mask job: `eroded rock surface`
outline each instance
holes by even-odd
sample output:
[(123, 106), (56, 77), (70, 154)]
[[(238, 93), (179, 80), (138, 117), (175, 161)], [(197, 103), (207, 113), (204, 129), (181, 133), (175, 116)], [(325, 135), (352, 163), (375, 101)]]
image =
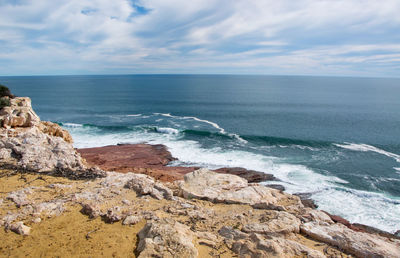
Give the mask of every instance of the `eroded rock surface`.
[(247, 180), (237, 176), (225, 174), (216, 173), (206, 169), (200, 169), (184, 176), (184, 181), (180, 186), (181, 193), (184, 198), (192, 198), (208, 200), (215, 203), (225, 203), (248, 204), (261, 209), (269, 209), (286, 210), (287, 208), (294, 209), (299, 209), (303, 208), (299, 198), (295, 196), (284, 193), (278, 190), (255, 184), (248, 184)]
[(50, 122), (42, 122), (33, 110), (31, 106), (31, 100), (27, 97), (10, 99), (11, 106), (3, 107), (0, 111), (0, 120), (2, 124), (0, 131), (0, 166), (5, 167), (37, 172), (56, 172), (62, 175), (72, 176), (74, 173), (78, 177), (95, 177), (106, 175), (101, 170), (93, 168), (88, 168), (83, 162), (79, 153), (76, 152), (72, 145), (72, 138), (69, 133), (58, 125)]
[(377, 235), (372, 235), (367, 233), (357, 232), (350, 229), (344, 225), (339, 223), (328, 225), (315, 222), (309, 222), (301, 225), (301, 231), (314, 239), (336, 246), (345, 251), (358, 257), (400, 257), (400, 241), (392, 239), (390, 242), (387, 238), (381, 237)]
[(154, 221), (147, 223), (143, 229), (138, 234), (140, 241), (137, 250), (140, 254), (139, 257), (183, 257), (194, 258), (198, 256), (198, 252), (193, 243), (194, 237), (194, 233), (187, 226), (175, 221), (171, 219), (163, 219), (159, 221)]
[(40, 119), (38, 115), (34, 112), (31, 106), (31, 102), (30, 98), (26, 97), (19, 97), (10, 99), (10, 106), (3, 107), (0, 111), (0, 116), (1, 126), (5, 128), (26, 127), (32, 127), (37, 125), (40, 123)]

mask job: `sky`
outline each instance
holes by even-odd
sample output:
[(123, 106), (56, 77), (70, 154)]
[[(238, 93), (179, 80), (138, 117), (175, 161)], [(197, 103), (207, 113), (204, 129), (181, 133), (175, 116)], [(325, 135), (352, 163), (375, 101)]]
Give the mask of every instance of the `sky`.
[(251, 74), (395, 77), (400, 77), (400, 0), (209, 0), (144, 0), (140, 1), (126, 0), (0, 0), (0, 75), (128, 74)]

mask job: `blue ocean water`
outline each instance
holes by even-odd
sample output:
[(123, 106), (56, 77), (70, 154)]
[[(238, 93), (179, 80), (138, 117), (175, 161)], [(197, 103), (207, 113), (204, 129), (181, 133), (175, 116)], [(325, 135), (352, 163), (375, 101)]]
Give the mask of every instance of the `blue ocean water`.
[(321, 209), (345, 217), (351, 221), (366, 224), (392, 232), (400, 229), (400, 79), (287, 76), (192, 75), (118, 75), (112, 76), (62, 76), (0, 77), (0, 83), (9, 86), (16, 95), (31, 97), (34, 108), (42, 119), (60, 123), (72, 133), (76, 147), (89, 147), (123, 143), (159, 143), (167, 145), (179, 165), (198, 165), (213, 168), (228, 166), (237, 166), (272, 173), (277, 176), (290, 193), (310, 193)]

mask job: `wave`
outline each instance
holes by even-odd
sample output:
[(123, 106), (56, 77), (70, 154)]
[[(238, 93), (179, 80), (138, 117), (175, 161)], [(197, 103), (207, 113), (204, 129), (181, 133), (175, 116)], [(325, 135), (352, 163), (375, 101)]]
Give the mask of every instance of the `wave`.
[[(263, 154), (255, 153), (241, 149), (233, 149), (218, 147), (204, 147), (201, 143), (201, 137), (218, 137), (232, 139), (229, 135), (205, 130), (177, 130), (179, 128), (143, 125), (139, 126), (123, 126), (116, 130), (114, 126), (83, 125), (75, 127), (68, 127), (75, 142), (74, 147), (78, 148), (95, 147), (125, 143), (139, 143), (146, 142), (150, 144), (165, 144), (172, 155), (178, 159), (174, 165), (198, 166), (210, 168), (231, 167), (241, 167), (273, 174), (281, 180), (280, 184), (284, 185), (289, 193), (305, 192), (312, 193), (312, 197), (321, 208), (329, 212), (340, 215), (352, 222), (357, 222), (377, 227), (384, 230), (392, 231), (400, 226), (400, 221), (398, 217), (400, 206), (398, 202), (381, 194), (377, 194), (353, 190), (346, 187), (348, 182), (334, 176), (321, 174), (306, 166), (297, 164), (291, 164), (285, 159)], [(283, 146), (297, 145), (304, 146), (332, 146), (331, 143), (323, 142), (305, 141), (273, 137), (243, 136), (246, 140), (261, 141), (263, 146), (267, 143), (279, 144)], [(200, 137), (185, 138), (184, 135), (191, 135)], [(71, 126), (65, 123), (64, 127)]]
[(155, 130), (157, 131), (157, 132), (169, 134), (179, 134), (180, 132), (179, 130), (172, 128), (166, 128), (160, 127), (159, 129), (157, 126)]
[(346, 149), (354, 151), (368, 152), (369, 151), (381, 154), (394, 159), (398, 162), (400, 162), (400, 155), (383, 150), (371, 145), (366, 144), (362, 144), (350, 143), (345, 142), (345, 144), (334, 144), (335, 146)]
[(220, 134), (224, 134), (236, 139), (237, 140), (242, 143), (244, 144), (248, 142), (244, 139), (240, 137), (240, 135), (232, 133), (227, 133), (225, 129), (220, 126), (216, 123), (211, 121), (192, 116), (178, 116), (172, 115), (169, 113), (154, 113), (154, 115), (160, 115), (165, 117), (174, 118), (182, 120), (192, 120), (210, 125), (214, 128), (218, 130)]
[(56, 123), (59, 124), (61, 126), (69, 128), (72, 128), (83, 127), (83, 124), (69, 123)]

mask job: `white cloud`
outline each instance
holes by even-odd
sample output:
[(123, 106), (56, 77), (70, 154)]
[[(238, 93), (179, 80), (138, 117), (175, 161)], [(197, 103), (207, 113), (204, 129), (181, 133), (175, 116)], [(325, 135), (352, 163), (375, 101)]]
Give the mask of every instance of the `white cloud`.
[[(0, 63), (2, 75), (12, 74), (94, 73), (120, 72), (125, 73), (133, 72), (154, 73), (166, 71), (176, 73), (185, 72), (200, 73), (212, 71), (226, 73), (342, 74), (365, 75), (366, 70), (372, 76), (396, 75), (399, 67), (400, 37), (395, 32), (400, 30), (400, 0), (313, 0), (285, 1), (257, 0), (253, 1), (201, 0), (186, 1), (182, 0), (165, 1), (161, 0), (137, 0), (135, 4), (150, 11), (143, 15), (127, 0), (74, 0), (44, 1), (21, 1), (18, 5), (0, 2)], [(387, 66), (379, 68), (373, 67), (383, 63)]]

